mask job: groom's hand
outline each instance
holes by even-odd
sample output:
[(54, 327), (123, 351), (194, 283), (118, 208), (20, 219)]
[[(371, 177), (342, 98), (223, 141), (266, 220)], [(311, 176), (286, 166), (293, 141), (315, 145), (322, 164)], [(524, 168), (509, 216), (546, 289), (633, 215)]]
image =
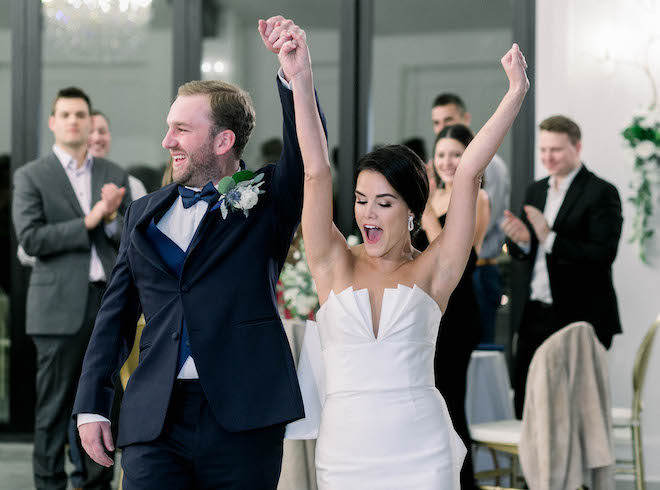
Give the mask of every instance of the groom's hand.
[(81, 441), (84, 449), (93, 461), (104, 467), (109, 467), (114, 464), (113, 460), (106, 454), (105, 449), (112, 452), (114, 448), (109, 422), (91, 422), (80, 425), (78, 429)]
[[(265, 46), (272, 52), (279, 55), (286, 54), (286, 56), (279, 56), (285, 79), (290, 82), (292, 78), (300, 72), (309, 68), (309, 56), (306, 48), (306, 33), (290, 19), (286, 19), (281, 16), (274, 16), (265, 21), (260, 18), (258, 29)], [(295, 47), (300, 44), (305, 45), (305, 50), (296, 50)], [(280, 50), (287, 42), (288, 44), (284, 54)], [(298, 40), (292, 44), (289, 42), (294, 40), (294, 35)]]

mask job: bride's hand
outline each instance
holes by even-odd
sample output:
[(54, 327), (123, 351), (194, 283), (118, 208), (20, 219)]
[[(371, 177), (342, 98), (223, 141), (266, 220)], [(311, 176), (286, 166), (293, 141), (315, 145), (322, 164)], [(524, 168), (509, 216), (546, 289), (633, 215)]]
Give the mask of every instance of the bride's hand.
[(527, 64), (524, 56), (520, 50), (518, 45), (515, 42), (512, 47), (504, 56), (501, 60), (501, 63), (509, 80), (509, 90), (512, 91), (525, 94), (529, 88), (530, 84), (526, 74)]

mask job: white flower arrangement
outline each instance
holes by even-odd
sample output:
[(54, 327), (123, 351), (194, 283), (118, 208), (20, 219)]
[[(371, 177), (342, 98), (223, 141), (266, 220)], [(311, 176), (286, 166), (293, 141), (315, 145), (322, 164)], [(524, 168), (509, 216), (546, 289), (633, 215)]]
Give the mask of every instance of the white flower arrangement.
[(623, 136), (632, 149), (635, 160), (633, 169), (634, 173), (629, 184), (635, 195), (628, 200), (635, 206), (635, 215), (633, 225), (633, 234), (629, 241), (638, 243), (640, 257), (643, 262), (647, 262), (646, 255), (646, 243), (654, 234), (654, 230), (650, 228), (649, 219), (653, 213), (654, 206), (653, 187), (658, 184), (660, 169), (660, 112), (637, 113), (633, 117), (633, 122), (622, 132)]
[(263, 184), (264, 174), (254, 174), (248, 170), (244, 170), (236, 173), (232, 176), (222, 178), (216, 187), (221, 196), (217, 204), (212, 209), (212, 211), (219, 207), (221, 211), (223, 219), (226, 219), (230, 210), (242, 210), (246, 218), (249, 216), (249, 211), (257, 204), (259, 195), (265, 193), (260, 188)]

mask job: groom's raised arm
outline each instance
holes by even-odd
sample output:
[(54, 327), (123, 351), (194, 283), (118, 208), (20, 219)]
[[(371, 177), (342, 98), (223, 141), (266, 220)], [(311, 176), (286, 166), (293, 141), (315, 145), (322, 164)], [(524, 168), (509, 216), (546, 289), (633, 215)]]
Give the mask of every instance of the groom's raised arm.
[[(288, 84), (303, 66), (289, 59), (289, 62), (281, 62), (281, 67), (277, 81), (283, 115), (283, 148), (282, 153), (273, 171), (271, 186), (272, 197), (276, 206), (279, 206), (279, 215), (286, 218), (297, 225), (300, 220), (302, 209), (304, 174), (302, 158), (296, 132), (293, 96), (292, 90), (288, 86), (284, 86), (280, 77)], [(265, 21), (259, 20), (259, 32), (266, 47), (272, 52), (277, 54), (284, 43), (292, 39), (292, 31), (304, 37), (306, 33), (292, 21), (281, 16), (275, 16)], [(326, 135), (327, 131), (325, 119), (317, 99), (317, 105)]]

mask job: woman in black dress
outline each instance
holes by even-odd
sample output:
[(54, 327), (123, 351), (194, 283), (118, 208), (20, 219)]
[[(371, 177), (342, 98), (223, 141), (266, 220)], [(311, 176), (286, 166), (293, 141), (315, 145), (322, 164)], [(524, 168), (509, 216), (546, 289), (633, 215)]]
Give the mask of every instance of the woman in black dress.
[[(461, 489), (475, 489), (471, 452), (471, 441), (465, 413), (466, 375), (471, 354), (479, 342), (481, 335), (480, 316), (472, 282), (472, 275), (490, 216), (490, 209), (487, 193), (481, 188), (477, 200), (477, 217), (475, 235), (469, 260), (460, 282), (451, 296), (441, 321), (436, 347), (435, 364), (435, 374), (436, 386), (445, 399), (456, 430), (465, 444), (468, 450), (461, 476)], [(434, 147), (432, 176), (430, 180), (430, 195), (422, 221), (422, 232), (418, 234), (415, 247), (422, 252), (442, 231), (452, 191), (453, 177), (462, 155), (473, 137), (471, 130), (462, 124), (445, 127), (437, 136)]]

